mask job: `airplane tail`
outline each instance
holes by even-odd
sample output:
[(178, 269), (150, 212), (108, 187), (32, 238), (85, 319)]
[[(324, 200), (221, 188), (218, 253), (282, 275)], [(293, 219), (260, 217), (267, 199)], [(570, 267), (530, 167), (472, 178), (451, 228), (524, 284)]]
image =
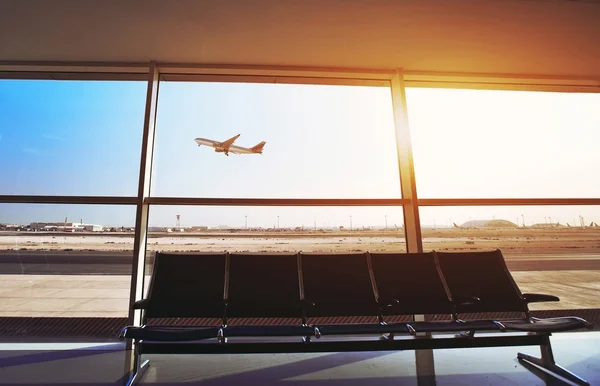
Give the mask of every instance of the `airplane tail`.
[(262, 152), (263, 148), (266, 143), (267, 142), (263, 141), (258, 144), (252, 147), (251, 149), (253, 152), (262, 154)]

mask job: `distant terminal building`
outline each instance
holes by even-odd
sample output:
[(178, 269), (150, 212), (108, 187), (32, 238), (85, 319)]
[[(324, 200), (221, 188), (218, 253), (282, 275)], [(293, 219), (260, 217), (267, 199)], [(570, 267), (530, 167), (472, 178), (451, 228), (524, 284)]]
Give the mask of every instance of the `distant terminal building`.
[(94, 224), (76, 224), (75, 228), (78, 230), (81, 230), (89, 232), (100, 232), (104, 231), (104, 227), (102, 225)]
[(183, 232), (186, 230), (185, 229), (181, 227), (179, 228), (163, 227), (149, 226), (148, 228), (148, 232), (153, 233), (162, 233), (167, 232), (165, 233), (179, 232)]
[(501, 219), (493, 219), (491, 220), (471, 220), (466, 222), (459, 227), (463, 228), (518, 228), (518, 225), (510, 221)]
[(29, 229), (35, 231), (52, 231), (75, 232), (100, 232), (104, 230), (104, 228), (102, 225), (92, 224), (76, 223), (68, 222), (34, 222), (29, 225)]
[(0, 224), (0, 230), (7, 231), (19, 231), (24, 230), (24, 227), (18, 224)]
[(187, 229), (192, 232), (197, 232), (206, 231), (210, 228), (207, 226), (193, 226)]

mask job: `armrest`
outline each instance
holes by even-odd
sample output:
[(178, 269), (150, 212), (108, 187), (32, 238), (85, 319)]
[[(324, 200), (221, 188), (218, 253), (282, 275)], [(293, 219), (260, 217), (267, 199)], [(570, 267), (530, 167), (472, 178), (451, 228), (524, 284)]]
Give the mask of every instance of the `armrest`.
[(315, 307), (315, 302), (311, 301), (307, 299), (303, 299), (300, 301), (300, 305), (303, 310), (305, 310), (310, 309)]
[(137, 301), (132, 305), (132, 309), (144, 309), (148, 306), (150, 299), (144, 299), (142, 300)]
[(526, 303), (541, 302), (555, 301), (559, 301), (561, 300), (557, 297), (552, 295), (540, 294), (530, 293), (526, 293), (528, 294), (523, 294), (523, 297)]
[(400, 304), (399, 300), (395, 299), (389, 299), (383, 298), (378, 301), (378, 303), (380, 312), (385, 308), (389, 307), (392, 308), (393, 308), (400, 305)]
[(302, 321), (304, 325), (305, 323), (306, 325), (309, 312), (307, 311), (315, 307), (315, 302), (313, 302), (307, 299), (303, 299), (301, 300), (300, 301), (300, 305), (302, 316)]
[(455, 306), (467, 306), (476, 305), (480, 303), (481, 299), (475, 296), (458, 296), (453, 299), (452, 302)]

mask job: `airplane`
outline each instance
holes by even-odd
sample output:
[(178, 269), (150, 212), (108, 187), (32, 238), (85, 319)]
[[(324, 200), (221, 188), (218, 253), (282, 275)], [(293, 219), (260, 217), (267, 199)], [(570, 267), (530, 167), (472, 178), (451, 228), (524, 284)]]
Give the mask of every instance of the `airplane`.
[(208, 139), (202, 138), (196, 138), (195, 141), (199, 146), (203, 145), (213, 147), (215, 150), (215, 152), (223, 152), (227, 157), (230, 153), (237, 154), (262, 154), (263, 148), (266, 143), (267, 142), (263, 141), (252, 147), (248, 148), (233, 145), (234, 141), (241, 135), (239, 134), (223, 142), (220, 142)]

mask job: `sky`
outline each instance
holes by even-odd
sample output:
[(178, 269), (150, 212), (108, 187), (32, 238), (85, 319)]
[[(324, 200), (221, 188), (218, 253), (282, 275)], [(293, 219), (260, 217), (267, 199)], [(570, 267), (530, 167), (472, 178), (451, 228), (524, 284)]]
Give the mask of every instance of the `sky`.
[[(152, 196), (179, 197), (326, 198), (399, 198), (400, 190), (390, 88), (376, 87), (269, 84), (162, 82), (160, 86), (151, 192)], [(600, 159), (595, 151), (600, 139), (600, 94), (552, 93), (470, 90), (407, 89), (407, 96), (418, 193), (420, 198), (569, 197), (600, 197)], [(0, 189), (0, 194), (87, 195), (134, 196), (137, 190), (146, 82), (123, 82), (0, 80)], [(341, 226), (350, 227), (402, 224), (402, 209), (389, 207), (227, 207), (157, 206), (150, 210), (150, 226), (175, 226), (175, 214), (181, 214), (181, 226), (205, 225), (254, 226), (268, 227), (279, 226)], [(580, 214), (587, 220), (600, 222), (600, 207), (505, 207), (421, 208), (422, 224), (444, 226), (484, 218), (503, 218), (515, 222), (524, 220), (527, 225), (538, 222), (577, 222)], [(134, 224), (135, 208), (128, 206), (76, 205), (0, 204), (0, 223), (28, 223), (34, 221), (79, 221), (113, 226)], [(225, 155), (193, 142), (196, 136), (222, 141), (239, 134), (236, 145), (249, 147), (266, 140), (263, 155)]]

